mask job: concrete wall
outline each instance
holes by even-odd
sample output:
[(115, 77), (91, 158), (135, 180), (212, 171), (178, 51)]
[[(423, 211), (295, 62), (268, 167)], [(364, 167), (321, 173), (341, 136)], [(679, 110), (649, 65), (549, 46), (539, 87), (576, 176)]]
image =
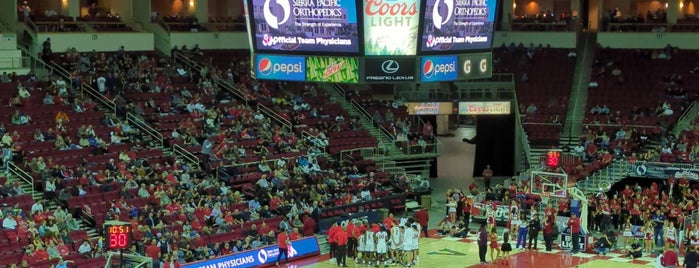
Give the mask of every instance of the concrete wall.
[(16, 50), (17, 48), (17, 39), (16, 34), (12, 33), (2, 33), (0, 36), (0, 50)]
[(125, 46), (125, 50), (132, 51), (149, 51), (154, 50), (154, 40), (153, 33), (39, 33), (37, 38), (40, 43), (51, 37), (52, 50), (55, 52), (63, 52), (74, 47), (79, 51), (92, 51), (93, 49), (99, 51), (116, 51), (121, 45)]
[(504, 43), (509, 45), (511, 43), (517, 44), (522, 43), (526, 46), (533, 42), (535, 45), (542, 44), (545, 46), (548, 44), (555, 48), (574, 48), (576, 45), (576, 32), (512, 32), (500, 31), (495, 33), (494, 34), (493, 47), (499, 47)]
[(619, 48), (664, 48), (668, 43), (683, 49), (699, 49), (699, 36), (695, 33), (638, 33), (634, 32), (622, 33), (616, 33), (600, 32), (597, 38), (599, 44), (604, 47)]

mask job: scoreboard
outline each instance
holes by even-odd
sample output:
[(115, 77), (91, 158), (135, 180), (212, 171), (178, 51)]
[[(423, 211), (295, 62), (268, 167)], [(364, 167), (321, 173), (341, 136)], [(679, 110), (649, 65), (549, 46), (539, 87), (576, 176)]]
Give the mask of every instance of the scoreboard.
[(247, 16), (253, 61), (252, 72), (256, 79), (317, 82), (348, 83), (444, 82), (492, 77), (492, 55), (491, 51), (497, 0), (245, 0), (244, 5)]

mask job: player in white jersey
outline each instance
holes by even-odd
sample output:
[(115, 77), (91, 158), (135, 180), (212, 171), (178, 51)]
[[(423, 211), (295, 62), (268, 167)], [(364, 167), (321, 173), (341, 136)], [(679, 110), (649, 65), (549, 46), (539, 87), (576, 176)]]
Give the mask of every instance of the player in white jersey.
[(400, 262), (402, 263), (406, 266), (410, 266), (412, 264), (413, 254), (412, 244), (411, 240), (414, 236), (415, 230), (410, 226), (405, 226), (403, 232), (403, 240), (402, 247), (403, 257), (404, 259)]
[(357, 263), (363, 263), (365, 258), (365, 243), (366, 245), (365, 233), (360, 233), (359, 237), (358, 238), (358, 244), (357, 248), (358, 256), (355, 261)]
[(376, 247), (375, 239), (375, 235), (371, 229), (372, 228), (370, 228), (366, 230), (365, 235), (365, 253), (367, 256), (365, 259), (370, 266), (375, 257)]
[(387, 242), (389, 238), (384, 226), (382, 226), (380, 230), (380, 231), (375, 234), (376, 242), (376, 267), (379, 267), (380, 263), (384, 261), (388, 250)]
[(402, 232), (401, 228), (397, 225), (393, 225), (391, 229), (390, 236), (391, 236), (389, 246), (390, 244), (390, 257), (392, 261), (398, 262), (400, 254), (400, 252), (402, 244)]
[(419, 256), (419, 250), (418, 246), (419, 242), (420, 229), (419, 224), (415, 223), (414, 221), (411, 225), (411, 226), (413, 230), (412, 236), (410, 239), (410, 247), (412, 251), (410, 263), (415, 264), (416, 264), (417, 261)]

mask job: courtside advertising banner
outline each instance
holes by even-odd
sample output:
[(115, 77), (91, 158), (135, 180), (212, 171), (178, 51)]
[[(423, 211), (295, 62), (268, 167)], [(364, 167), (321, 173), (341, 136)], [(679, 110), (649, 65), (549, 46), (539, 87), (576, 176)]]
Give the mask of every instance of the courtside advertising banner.
[(485, 52), (483, 53), (472, 53), (459, 56), (459, 70), (458, 79), (461, 80), (477, 79), (482, 78), (488, 78), (492, 77), (492, 52)]
[(425, 4), (420, 48), (422, 53), (451, 52), (463, 52), (471, 50), (479, 50), (490, 49), (492, 44), (493, 27), (495, 18), (497, 2), (496, 0), (425, 0)]
[(311, 82), (349, 83), (359, 83), (359, 66), (357, 58), (345, 57), (306, 57), (306, 81)]
[(458, 73), (457, 68), (457, 56), (436, 56), (432, 57), (422, 57), (421, 62), (421, 82), (432, 82), (455, 81), (457, 78)]
[(250, 0), (252, 6), (255, 48), (259, 51), (270, 52), (287, 52), (291, 51), (313, 53), (323, 53), (327, 54), (340, 53), (359, 54), (359, 45), (357, 15), (357, 3), (353, 0)]
[(299, 56), (287, 56), (275, 55), (257, 54), (255, 57), (255, 64), (254, 66), (256, 78), (262, 80), (274, 80), (297, 81), (305, 81), (306, 77), (305, 70), (306, 72), (305, 57)]
[[(181, 268), (241, 268), (258, 267), (275, 263), (279, 254), (279, 249), (277, 245), (274, 245), (265, 247), (241, 252), (206, 260), (185, 264), (181, 265)], [(298, 240), (292, 241), (288, 249), (289, 259), (297, 259), (303, 257), (308, 257), (320, 254), (320, 251), (316, 237), (309, 237)]]
[(363, 20), (364, 27), (364, 54), (370, 56), (398, 56), (396, 55), (409, 56), (416, 55), (419, 26), (419, 18), (420, 0), (364, 0)]

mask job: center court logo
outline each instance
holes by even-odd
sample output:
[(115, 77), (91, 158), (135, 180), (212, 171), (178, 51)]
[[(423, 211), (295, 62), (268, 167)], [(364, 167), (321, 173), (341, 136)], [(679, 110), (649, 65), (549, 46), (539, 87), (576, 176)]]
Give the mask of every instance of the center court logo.
[[(436, 0), (435, 4), (432, 11), (432, 17), (435, 28), (440, 29), (442, 28), (442, 26), (449, 22), (452, 16), (454, 8), (454, 0)], [(439, 11), (439, 7), (442, 2), (446, 7), (446, 18), (442, 17), (442, 16)]]
[[(263, 7), (263, 15), (266, 22), (270, 27), (278, 30), (279, 26), (287, 22), (290, 16), (291, 12), (291, 8), (289, 0), (265, 0)], [(279, 19), (276, 15), (272, 14), (270, 3), (271, 1), (275, 1), (282, 9), (283, 13), (283, 17), (280, 22)]]

